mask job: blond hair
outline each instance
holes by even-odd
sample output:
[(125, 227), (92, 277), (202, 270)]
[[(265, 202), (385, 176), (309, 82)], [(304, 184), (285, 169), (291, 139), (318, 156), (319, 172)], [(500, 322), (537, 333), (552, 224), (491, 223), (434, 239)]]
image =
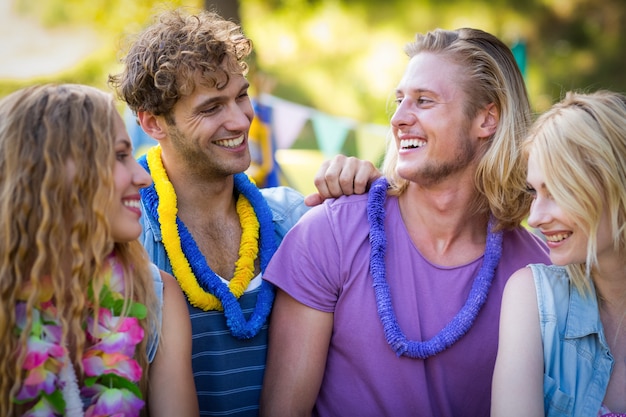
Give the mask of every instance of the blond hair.
[[(528, 213), (531, 200), (525, 192), (525, 168), (520, 156), (520, 144), (531, 122), (530, 106), (523, 78), (510, 49), (495, 36), (477, 29), (463, 28), (452, 31), (439, 29), (423, 34), (417, 34), (415, 41), (406, 45), (405, 51), (409, 57), (425, 52), (440, 54), (464, 69), (462, 76), (465, 80), (461, 87), (469, 99), (463, 108), (468, 119), (474, 118), (478, 111), (491, 103), (495, 104), (499, 114), (498, 127), (488, 142), (475, 174), (475, 185), (477, 193), (472, 209), (477, 212), (491, 212), (497, 221), (497, 229), (518, 227)], [(398, 175), (396, 171), (398, 152), (394, 141), (389, 140), (382, 171), (389, 181), (392, 194), (399, 195), (405, 191), (409, 182)]]
[[(25, 347), (29, 331), (23, 331), (20, 337), (15, 336), (16, 317), (15, 308), (19, 293), (28, 287), (27, 311), (31, 312), (40, 296), (42, 280), (47, 276), (53, 281), (54, 300), (62, 330), (62, 343), (68, 345), (79, 380), (83, 379), (81, 361), (86, 342), (84, 326), (87, 314), (94, 314), (93, 309), (88, 309), (87, 289), (91, 285), (97, 295), (103, 284), (102, 270), (107, 258), (114, 252), (123, 268), (127, 283), (125, 297), (145, 304), (151, 312), (157, 304), (148, 258), (140, 242), (114, 243), (107, 219), (107, 212), (114, 198), (114, 113), (116, 109), (111, 95), (87, 86), (66, 84), (32, 86), (10, 94), (0, 102), (0, 293), (0, 415), (12, 415), (15, 407), (10, 400), (21, 386)], [(138, 363), (146, 370), (146, 336), (138, 348)], [(152, 315), (141, 323), (147, 335), (155, 328)], [(32, 328), (32, 315), (28, 312), (26, 330)], [(145, 375), (141, 385), (145, 392), (147, 385)], [(75, 174), (70, 175), (68, 165)]]
[(569, 275), (574, 285), (583, 293), (589, 291), (591, 271), (597, 264), (597, 234), (602, 215), (608, 214), (612, 231), (614, 249), (626, 257), (626, 95), (603, 90), (589, 94), (568, 92), (565, 98), (539, 117), (531, 129), (529, 136), (523, 144), (524, 154), (527, 160), (530, 151), (542, 173), (548, 191), (560, 208), (570, 215), (574, 221), (588, 236), (586, 263), (567, 266)]

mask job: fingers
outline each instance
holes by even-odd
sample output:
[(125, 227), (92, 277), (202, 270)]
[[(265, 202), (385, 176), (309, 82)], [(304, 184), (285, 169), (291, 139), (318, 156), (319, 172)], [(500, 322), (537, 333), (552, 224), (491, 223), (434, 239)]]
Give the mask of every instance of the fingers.
[(379, 178), (381, 174), (372, 162), (354, 157), (347, 157), (344, 155), (337, 155), (332, 159), (324, 162), (320, 167), (314, 179), (315, 186), (319, 190), (317, 195), (307, 196), (307, 201), (315, 205), (328, 198), (336, 198), (343, 195), (362, 194), (366, 192), (370, 184), (374, 179)]
[(337, 155), (332, 159), (323, 163), (318, 172), (315, 178), (315, 184), (319, 193), (323, 199), (337, 197), (344, 195), (351, 195), (354, 187), (353, 183), (356, 172), (354, 165), (357, 158), (349, 158), (343, 155)]
[(353, 184), (353, 188), (352, 192), (355, 194), (363, 194), (367, 192), (371, 183), (382, 175), (380, 171), (376, 167), (373, 163), (367, 160), (362, 160), (356, 159), (359, 163), (356, 172), (354, 176)]
[(316, 193), (308, 195), (304, 198), (304, 202), (306, 206), (312, 207), (321, 204), (324, 200), (324, 199), (320, 194)]

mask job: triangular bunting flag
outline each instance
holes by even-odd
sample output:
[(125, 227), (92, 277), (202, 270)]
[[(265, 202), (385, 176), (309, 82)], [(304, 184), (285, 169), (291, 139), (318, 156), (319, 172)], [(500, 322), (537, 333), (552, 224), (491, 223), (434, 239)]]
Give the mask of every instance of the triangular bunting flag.
[(300, 105), (268, 95), (262, 95), (263, 103), (272, 107), (272, 122), (271, 124), (276, 142), (277, 149), (286, 149), (290, 148), (298, 137), (303, 127), (310, 117), (312, 113), (312, 109), (305, 106)]
[(383, 157), (386, 149), (386, 142), (387, 134), (391, 132), (388, 126), (373, 124), (362, 124), (357, 127), (355, 132), (356, 136), (357, 157), (361, 159), (368, 160), (375, 164), (379, 164)]
[(317, 141), (320, 149), (326, 158), (330, 158), (339, 153), (350, 130), (354, 127), (355, 123), (348, 119), (331, 116), (320, 112), (315, 112), (311, 118)]

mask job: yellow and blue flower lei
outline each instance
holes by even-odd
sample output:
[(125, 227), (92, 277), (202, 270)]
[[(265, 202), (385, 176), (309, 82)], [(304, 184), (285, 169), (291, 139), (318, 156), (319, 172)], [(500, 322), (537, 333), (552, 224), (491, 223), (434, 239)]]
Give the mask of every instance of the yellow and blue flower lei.
[(439, 333), (429, 340), (421, 342), (408, 340), (400, 328), (392, 306), (390, 289), (386, 277), (385, 257), (387, 241), (384, 228), (385, 212), (384, 206), (388, 187), (387, 180), (383, 176), (372, 184), (368, 198), (367, 213), (370, 226), (370, 242), (371, 246), (370, 267), (377, 305), (378, 314), (382, 324), (387, 342), (398, 356), (424, 359), (437, 354), (450, 347), (469, 331), (487, 298), (489, 290), (502, 254), (502, 231), (493, 232), (494, 220), (490, 219), (483, 263), (474, 281), (466, 302), (458, 313)]
[(151, 215), (159, 220), (164, 245), (172, 267), (173, 274), (181, 286), (191, 304), (204, 310), (223, 310), (232, 335), (242, 339), (248, 339), (254, 337), (265, 323), (270, 313), (274, 297), (274, 287), (263, 279), (257, 298), (257, 303), (250, 319), (246, 321), (237, 299), (243, 294), (254, 274), (254, 262), (260, 250), (260, 265), (263, 272), (277, 248), (277, 244), (274, 232), (271, 210), (259, 190), (243, 172), (234, 176), (236, 189), (239, 193), (237, 209), (242, 227), (242, 238), (234, 277), (227, 285), (212, 271), (183, 222), (177, 217), (176, 194), (161, 161), (161, 148), (157, 145), (149, 150), (139, 161), (151, 174), (154, 184), (141, 190), (144, 205)]

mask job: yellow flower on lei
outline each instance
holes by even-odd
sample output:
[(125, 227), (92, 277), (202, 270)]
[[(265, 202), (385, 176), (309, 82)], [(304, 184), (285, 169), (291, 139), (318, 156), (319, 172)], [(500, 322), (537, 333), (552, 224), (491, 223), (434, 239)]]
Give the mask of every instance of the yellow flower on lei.
[[(158, 212), (163, 242), (171, 264), (174, 275), (191, 304), (206, 311), (211, 310), (223, 310), (222, 304), (214, 295), (207, 292), (200, 286), (182, 249), (180, 237), (176, 221), (177, 215), (177, 203), (175, 190), (166, 173), (161, 158), (161, 147), (157, 145), (149, 150), (146, 156), (156, 192), (159, 198)], [(248, 200), (240, 194), (237, 201), (236, 207), (242, 229), (239, 258), (235, 264), (235, 273), (228, 286), (232, 294), (237, 298), (242, 295), (254, 276), (255, 267), (254, 263), (258, 255), (259, 223), (253, 208)]]

